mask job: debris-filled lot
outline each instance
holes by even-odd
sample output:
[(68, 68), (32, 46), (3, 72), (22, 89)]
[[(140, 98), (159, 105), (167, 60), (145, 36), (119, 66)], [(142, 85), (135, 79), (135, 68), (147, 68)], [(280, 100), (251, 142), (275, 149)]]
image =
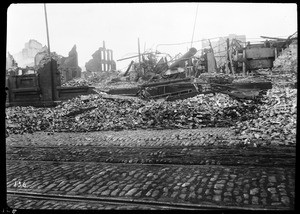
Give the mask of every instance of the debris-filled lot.
[(267, 92), (261, 104), (251, 101), (239, 102), (224, 94), (208, 95), (201, 95), (181, 101), (167, 102), (147, 101), (132, 99), (109, 98), (98, 95), (89, 95), (83, 99), (80, 97), (70, 100), (54, 108), (12, 107), (7, 109), (7, 127), (10, 133), (18, 133), (39, 131), (70, 132), (81, 132), (107, 130), (138, 129), (145, 129), (149, 128), (158, 129), (190, 128), (213, 127), (225, 127), (232, 126), (236, 130), (236, 134), (248, 144), (252, 139), (275, 140), (295, 143), (297, 99), (297, 90), (286, 88), (275, 88)]
[[(275, 141), (284, 144), (294, 144), (296, 136), (297, 98), (297, 90), (294, 86), (296, 79), (297, 60), (296, 53), (297, 43), (284, 50), (274, 62), (274, 70), (273, 74), (256, 77), (247, 77), (248, 81), (257, 81), (262, 78), (272, 80), (273, 88), (268, 90), (259, 100), (243, 100), (235, 99), (228, 95), (219, 93), (211, 94), (202, 94), (182, 100), (169, 101), (153, 100), (145, 101), (145, 100), (108, 96), (103, 93), (77, 97), (62, 103), (54, 108), (16, 107), (6, 108), (7, 128), (9, 134), (33, 133), (37, 131), (58, 132), (83, 132), (117, 130), (156, 129), (191, 129), (207, 127), (231, 127), (235, 132), (236, 136), (232, 136), (232, 139), (237, 139), (246, 144), (251, 144), (255, 146), (259, 142), (266, 142)], [(116, 73), (113, 79), (105, 76), (106, 84), (102, 85), (102, 89), (131, 87), (137, 84), (119, 80)], [(95, 84), (86, 79), (76, 78), (64, 84), (63, 86), (89, 86)], [(233, 82), (243, 81), (237, 77), (233, 77)]]

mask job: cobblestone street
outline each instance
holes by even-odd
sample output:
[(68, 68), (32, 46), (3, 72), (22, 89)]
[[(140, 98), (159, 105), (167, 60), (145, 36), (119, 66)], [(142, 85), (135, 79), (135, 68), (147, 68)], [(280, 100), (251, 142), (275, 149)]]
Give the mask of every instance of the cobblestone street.
[[(41, 133), (22, 136), (10, 136), (7, 140), (7, 187), (9, 192), (20, 192), (72, 196), (94, 197), (107, 199), (138, 200), (142, 202), (158, 202), (196, 205), (200, 208), (206, 207), (244, 209), (285, 209), (289, 210), (294, 208), (295, 172), (295, 148), (290, 146), (274, 147), (247, 148), (236, 145), (229, 145), (223, 140), (215, 141), (221, 130), (205, 129), (204, 130), (158, 131), (131, 131), (118, 132), (108, 139), (109, 132), (99, 132), (95, 135), (88, 133), (78, 134), (56, 133), (52, 135)], [(68, 202), (56, 202), (52, 200), (36, 200), (10, 195), (8, 197), (8, 205), (13, 208), (44, 209), (167, 209), (161, 207), (146, 205), (123, 205)], [(185, 140), (185, 136), (189, 136), (191, 140)], [(211, 137), (205, 139), (206, 133)], [(199, 141), (204, 136), (204, 141)], [(109, 139), (112, 145), (109, 147)]]

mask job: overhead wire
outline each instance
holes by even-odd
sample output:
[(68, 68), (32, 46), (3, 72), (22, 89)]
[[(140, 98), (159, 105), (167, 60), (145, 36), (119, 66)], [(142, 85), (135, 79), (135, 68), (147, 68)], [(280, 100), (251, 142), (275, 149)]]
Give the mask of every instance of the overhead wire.
[[(181, 42), (179, 43), (164, 43), (156, 45), (156, 50), (157, 48), (157, 47), (162, 46), (166, 46), (179, 45), (188, 44), (192, 42)], [(193, 43), (204, 42), (202, 41), (211, 40), (217, 39), (224, 38), (226, 37), (212, 37), (214, 38), (209, 38), (193, 41)], [(260, 40), (261, 43), (263, 39), (261, 38), (247, 38), (247, 41), (242, 43), (246, 43), (250, 41), (251, 42)], [(278, 36), (278, 38), (280, 37), (284, 37), (282, 36)], [(243, 41), (238, 40), (241, 42)]]

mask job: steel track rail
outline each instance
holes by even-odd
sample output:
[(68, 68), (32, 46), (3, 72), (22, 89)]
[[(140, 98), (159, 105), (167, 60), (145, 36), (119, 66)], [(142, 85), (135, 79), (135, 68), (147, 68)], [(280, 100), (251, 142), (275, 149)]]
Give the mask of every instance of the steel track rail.
[[(75, 148), (82, 147), (87, 148), (85, 147), (98, 148), (107, 148), (120, 149), (118, 148), (125, 149), (172, 149), (191, 148), (195, 148), (222, 149), (236, 149), (236, 148), (240, 149), (241, 147), (244, 148), (251, 150), (252, 149), (256, 149), (256, 147), (253, 147), (245, 145), (228, 145), (224, 144), (218, 145), (214, 145), (210, 143), (206, 144), (200, 145), (173, 145), (151, 146), (143, 145), (133, 146), (129, 146), (107, 145), (71, 145), (73, 144), (65, 145), (53, 145), (49, 146), (49, 145), (42, 146), (32, 145), (16, 145), (18, 146), (11, 145), (7, 145), (7, 147), (12, 148), (65, 148), (71, 148), (69, 147)], [(295, 149), (295, 146), (278, 146), (271, 145), (267, 146), (262, 146), (259, 148), (267, 150), (272, 149), (282, 150), (289, 149)], [(228, 140), (218, 139), (217, 138), (216, 142), (221, 141), (226, 141)], [(239, 140), (230, 140), (233, 141), (241, 141)], [(187, 139), (182, 139), (185, 140)]]
[(268, 168), (275, 168), (273, 167), (280, 168), (294, 168), (294, 165), (290, 165), (270, 166), (266, 165), (266, 166), (258, 164), (250, 164), (252, 165), (246, 164), (238, 164), (240, 165), (232, 164), (219, 164), (221, 165), (216, 164), (212, 165), (213, 164), (191, 164), (171, 163), (138, 163), (134, 162), (130, 163), (118, 162), (102, 162), (82, 161), (62, 161), (42, 160), (22, 160), (13, 159), (9, 160), (6, 160), (6, 164), (8, 162), (17, 162), (15, 161), (22, 162), (31, 162), (44, 163), (48, 163), (59, 164), (57, 163), (64, 164), (97, 164), (118, 165), (125, 165), (130, 166), (128, 165), (147, 166), (162, 166), (167, 167), (171, 166), (182, 167), (244, 167), (246, 166)]
[(74, 202), (97, 203), (101, 202), (101, 203), (117, 205), (125, 205), (148, 206), (168, 209), (187, 210), (270, 210), (274, 210), (283, 209), (277, 207), (276, 209), (272, 208), (260, 208), (248, 207), (228, 206), (209, 204), (190, 204), (166, 202), (154, 201), (149, 201), (137, 199), (112, 198), (104, 197), (79, 196), (63, 195), (46, 194), (34, 193), (22, 192), (14, 191), (7, 191), (7, 195), (18, 197), (23, 197), (38, 200), (46, 200), (63, 201)]
[[(224, 148), (222, 149), (229, 148), (234, 148), (235, 146), (220, 145), (214, 146), (216, 145), (190, 145), (186, 146), (182, 145), (173, 145), (175, 146), (170, 145), (164, 146), (165, 145), (159, 146), (147, 146), (142, 145), (128, 146), (108, 145), (74, 145), (70, 144), (68, 145), (54, 145), (50, 146), (46, 145), (44, 146), (30, 145), (16, 145), (18, 146), (11, 145), (7, 145), (7, 147), (12, 148), (59, 148), (66, 148), (73, 147), (71, 148), (77, 147), (75, 148), (80, 147), (105, 148), (111, 148), (116, 149), (120, 148), (131, 149), (170, 149), (193, 148), (204, 148), (202, 147), (208, 148), (212, 147), (213, 148)], [(227, 141), (225, 140), (217, 139), (216, 142), (219, 141)], [(185, 140), (187, 139), (183, 139), (181, 140)]]

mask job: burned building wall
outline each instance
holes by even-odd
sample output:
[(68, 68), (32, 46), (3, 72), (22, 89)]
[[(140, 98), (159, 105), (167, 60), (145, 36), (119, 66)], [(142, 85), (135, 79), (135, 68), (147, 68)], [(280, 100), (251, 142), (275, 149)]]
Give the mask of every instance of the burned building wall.
[(42, 44), (37, 41), (33, 39), (30, 39), (29, 42), (25, 43), (25, 47), (22, 50), (22, 51), (16, 54), (13, 54), (14, 57), (18, 63), (19, 66), (22, 67), (30, 66), (30, 67), (35, 65), (34, 61), (35, 55), (41, 51), (42, 51), (43, 47)]
[(40, 62), (48, 52), (48, 50), (47, 46), (45, 46), (37, 53), (36, 54), (34, 57), (34, 65), (37, 66), (38, 66)]
[(85, 65), (87, 71), (94, 72), (106, 72), (112, 70), (116, 70), (116, 64), (114, 60), (113, 59), (113, 51), (109, 49), (106, 49), (105, 44), (105, 42), (103, 42), (103, 47), (101, 47), (92, 55), (93, 59), (89, 60)]
[(17, 63), (11, 54), (8, 52), (6, 58), (6, 70), (10, 69), (11, 68), (17, 67), (18, 66)]
[(76, 50), (76, 46), (75, 44), (69, 53), (68, 57), (62, 57), (61, 60), (60, 64), (59, 69), (64, 77), (64, 78), (63, 82), (68, 81), (74, 78), (81, 77), (81, 69), (78, 65), (78, 54)]
[[(58, 65), (58, 69), (61, 74), (62, 79), (62, 83), (72, 80), (74, 78), (81, 77), (81, 69), (78, 65), (78, 54), (76, 49), (76, 45), (75, 44), (69, 53), (67, 58), (60, 55), (58, 55), (54, 52), (51, 52), (51, 57), (55, 59), (56, 62), (57, 60)], [(47, 49), (45, 49), (41, 52), (37, 53), (35, 57), (35, 61), (36, 67), (42, 67), (47, 58), (49, 58)]]

